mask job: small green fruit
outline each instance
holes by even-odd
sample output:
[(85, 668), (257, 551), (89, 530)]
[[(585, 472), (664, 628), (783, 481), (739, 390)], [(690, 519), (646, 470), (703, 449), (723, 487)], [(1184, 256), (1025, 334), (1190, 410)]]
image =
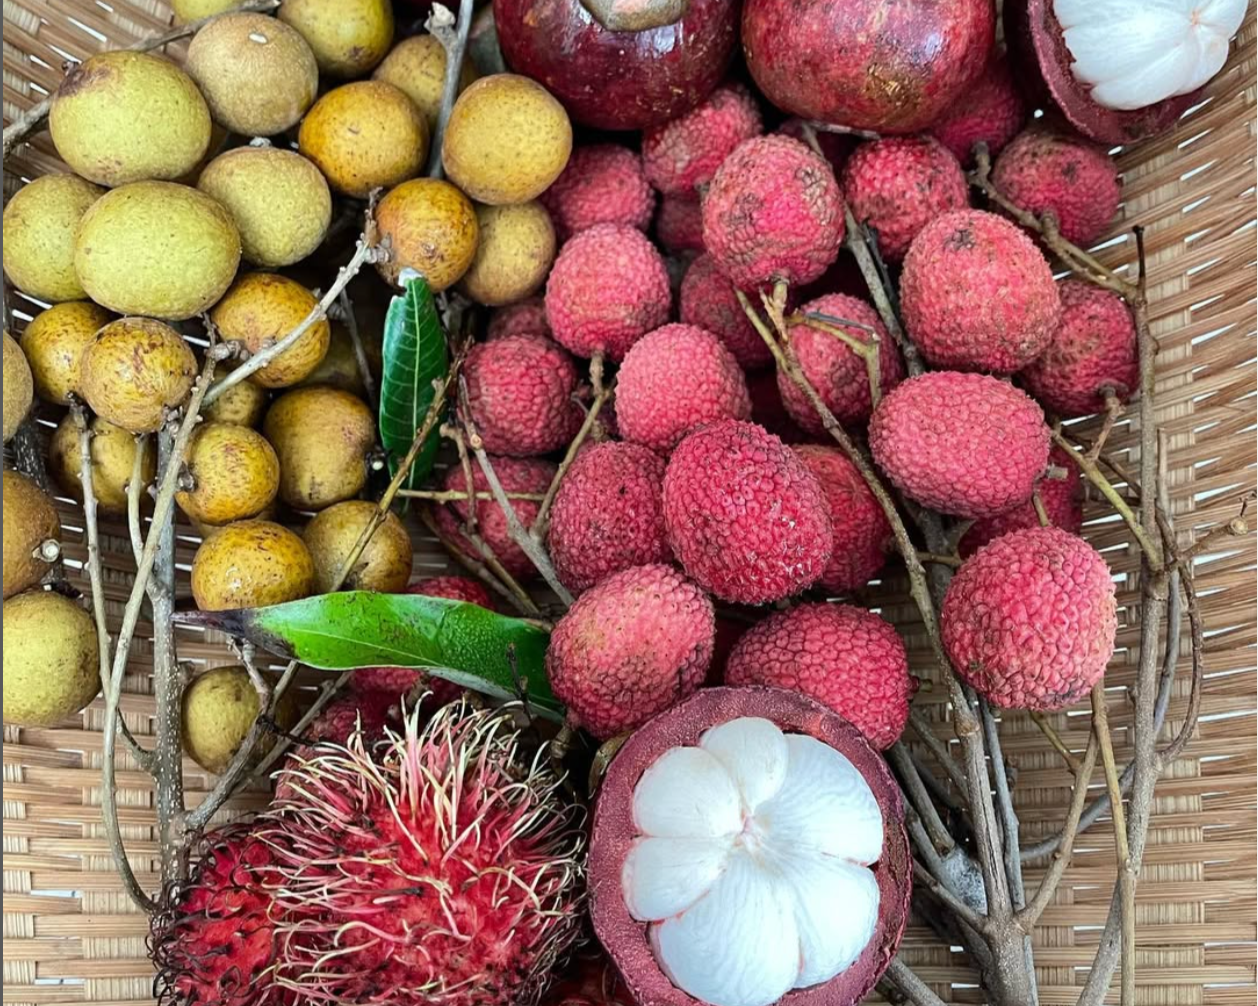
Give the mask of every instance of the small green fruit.
[(18, 190), (10, 200), (3, 213), (3, 267), (6, 274), (17, 288), (33, 298), (52, 303), (83, 299), (86, 295), (74, 269), (74, 234), (81, 218), (106, 190), (77, 176), (66, 174), (52, 174), (40, 177)]
[[(184, 751), (203, 769), (216, 774), (224, 772), (243, 743), (257, 717), (260, 707), (259, 696), (245, 667), (238, 665), (216, 667), (196, 677), (184, 693), (182, 708), (182, 730)], [(282, 697), (275, 710), (275, 722), (282, 728), (290, 728), (296, 721), (295, 702), (291, 690)], [(275, 735), (269, 731), (262, 734), (250, 760), (255, 765), (275, 744)]]
[(25, 726), (47, 726), (56, 724), (87, 706), (100, 690), (98, 638), (95, 626), (89, 614), (68, 598), (50, 591), (32, 590), (3, 601), (3, 628), (2, 681), (4, 722)]
[(30, 409), (33, 398), (33, 378), (27, 358), (16, 341), (5, 331), (3, 335), (3, 439), (5, 444), (14, 436)]

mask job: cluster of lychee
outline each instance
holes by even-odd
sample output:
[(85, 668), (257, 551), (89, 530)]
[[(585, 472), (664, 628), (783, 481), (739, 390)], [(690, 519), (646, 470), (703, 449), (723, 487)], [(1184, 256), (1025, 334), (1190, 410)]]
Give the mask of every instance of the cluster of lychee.
[[(1063, 236), (1085, 245), (1102, 235), (1120, 204), (1119, 173), (1106, 153), (1084, 139), (1030, 118), (1003, 57), (996, 54), (964, 105), (924, 134), (824, 146), (807, 126), (793, 119), (769, 134), (756, 97), (738, 82), (722, 86), (690, 113), (643, 133), (639, 150), (610, 142), (577, 148), (563, 175), (542, 198), (564, 238), (542, 296), (499, 309), (464, 365), (471, 415), (521, 521), (529, 525), (599, 387), (587, 386), (573, 358), (593, 360), (615, 394), (561, 474), (545, 539), (558, 578), (577, 600), (555, 628), (548, 656), (548, 673), (573, 722), (601, 739), (633, 730), (706, 683), (767, 684), (804, 691), (856, 724), (880, 748), (902, 732), (915, 686), (903, 643), (889, 623), (855, 602), (892, 553), (895, 497), (875, 486), (882, 479), (904, 499), (971, 524), (959, 541), (966, 558), (997, 540), (1016, 550), (1012, 568), (974, 557), (944, 611), (945, 635), (958, 671), (998, 703), (1054, 709), (1077, 698), (1103, 672), (1113, 634), (1113, 600), (1103, 561), (1080, 538), (1079, 477), (1069, 454), (1051, 447), (1045, 411), (1067, 418), (1098, 411), (1137, 388), (1135, 328), (1122, 299), (1075, 279), (1057, 283), (1043, 248), (1008, 217), (971, 206), (965, 167), (979, 141), (996, 157), (992, 178), (1012, 201), (1036, 214), (1052, 213)], [(898, 274), (904, 329), (930, 370), (909, 378), (902, 350), (840, 253), (852, 220), (873, 235), (883, 259)], [(476, 492), (475, 526), (506, 571), (524, 582), (538, 575), (481, 478), (451, 467), (444, 489)], [(460, 501), (438, 515), (451, 542), (478, 558), (463, 532), (469, 505)], [(855, 460), (828, 435), (836, 425), (868, 446)], [(761, 316), (764, 305), (782, 313), (782, 339), (777, 345)], [(1055, 599), (1034, 612), (1019, 600), (1027, 589)], [(976, 601), (986, 587), (1009, 602), (995, 612)], [(1089, 576), (1062, 577), (1062, 548)], [(1041, 529), (1036, 502), (1070, 542)], [(1028, 653), (1028, 633), (1057, 654)]]

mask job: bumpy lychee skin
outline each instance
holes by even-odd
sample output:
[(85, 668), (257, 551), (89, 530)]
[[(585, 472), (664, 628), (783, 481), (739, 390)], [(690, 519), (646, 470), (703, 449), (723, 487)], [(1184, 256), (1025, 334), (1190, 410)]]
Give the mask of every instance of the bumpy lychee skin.
[(1034, 360), (1048, 345), (1060, 319), (1061, 306), (1050, 266), (1034, 243), (1017, 226), (994, 214), (976, 210), (957, 210), (936, 218), (916, 236), (905, 258), (901, 282), (901, 301), (907, 330), (929, 363), (936, 368), (1012, 373)]
[[(436, 677), (430, 677), (418, 669), (399, 667), (370, 667), (357, 669), (351, 672), (348, 685), (352, 691), (385, 694), (395, 700), (407, 695), (422, 681), (426, 681), (426, 687), (432, 694), (424, 700), (426, 708), (431, 709), (454, 700), (463, 691), (458, 685)], [(493, 609), (493, 603), (488, 591), (482, 584), (469, 578), (456, 576), (439, 576), (418, 581), (408, 586), (405, 593), (444, 598), (475, 604), (488, 609)]]
[(733, 686), (762, 685), (797, 690), (830, 707), (858, 728), (870, 743), (880, 750), (891, 746), (903, 733), (916, 683), (909, 673), (906, 650), (894, 627), (872, 612), (849, 605), (807, 604), (774, 614), (748, 631), (737, 643), (727, 662), (725, 684)]
[(629, 350), (617, 376), (617, 423), (622, 436), (627, 440), (667, 453), (689, 432), (706, 423), (724, 419), (750, 419), (751, 409), (745, 378), (734, 356), (716, 336), (694, 325), (670, 324), (647, 334)]
[(660, 254), (641, 232), (628, 225), (599, 224), (576, 235), (563, 246), (552, 269), (545, 292), (546, 317), (556, 340), (576, 355), (587, 359), (601, 350), (618, 363), (636, 340), (668, 321), (671, 297), (668, 273)]
[(860, 143), (859, 138), (855, 134), (833, 132), (814, 129), (807, 120), (793, 116), (783, 122), (775, 132), (794, 138), (811, 146), (805, 127), (812, 131), (812, 138), (820, 149), (822, 156), (830, 163), (838, 178), (847, 159)]
[(942, 640), (955, 669), (974, 689), (998, 707), (1047, 711), (1061, 709), (1081, 699), (1102, 676), (1113, 651), (1117, 623), (1114, 585), (1105, 559), (1080, 537), (1058, 528), (1034, 528), (1015, 531), (995, 539), (966, 561), (952, 580), (943, 603), (940, 621)]
[(698, 187), (709, 183), (724, 160), (743, 141), (759, 135), (762, 131), (762, 121), (756, 101), (747, 88), (736, 82), (718, 88), (702, 103), (684, 115), (644, 132), (642, 147), (647, 180), (663, 194), (693, 194)]
[(690, 251), (703, 252), (705, 247), (703, 241), (702, 207), (697, 196), (665, 195), (660, 202), (655, 221), (655, 232), (660, 243), (671, 252), (678, 253)]
[[(476, 531), (508, 572), (519, 580), (528, 580), (538, 575), (535, 568), (525, 552), (511, 539), (505, 514), (493, 499), (477, 499), (475, 505)], [(489, 459), (505, 491), (509, 493), (545, 494), (557, 469), (554, 464), (540, 460), (497, 457)], [(475, 545), (464, 536), (462, 529), (467, 508), (466, 500), (446, 505), (435, 512), (439, 528), (466, 556), (481, 562), (484, 558)], [(511, 500), (515, 513), (526, 528), (530, 527), (537, 516), (539, 504), (530, 500)], [(466, 492), (468, 487), (461, 466), (454, 465), (447, 471), (442, 487), (448, 491)], [(490, 492), (489, 483), (480, 467), (473, 464), (473, 490), (478, 493)]]
[(741, 143), (719, 167), (703, 202), (704, 243), (723, 272), (741, 289), (749, 290), (781, 280), (795, 286), (817, 279), (837, 257), (845, 231), (843, 196), (829, 164), (801, 143), (784, 135), (756, 137)]
[(492, 311), (487, 328), (486, 341), (493, 341), (515, 335), (534, 335), (549, 338), (550, 330), (546, 317), (544, 299), (540, 296), (535, 296)]
[(1062, 236), (1085, 247), (1100, 238), (1115, 217), (1121, 196), (1121, 187), (1116, 166), (1104, 148), (1077, 136), (1060, 134), (1041, 127), (1027, 129), (1012, 140), (996, 160), (991, 181), (1018, 207), (1040, 214), (1050, 211), (1056, 215)]
[(644, 174), (642, 158), (632, 150), (615, 144), (599, 144), (576, 148), (560, 176), (539, 199), (550, 213), (561, 241), (566, 241), (571, 235), (602, 223), (627, 225), (645, 231), (650, 224), (656, 198)]
[(1139, 389), (1139, 364), (1136, 332), (1130, 311), (1119, 296), (1078, 279), (1067, 279), (1059, 285), (1063, 311), (1061, 322), (1045, 352), (1020, 374), (1023, 384), (1046, 408), (1066, 419), (1102, 411), (1105, 407), (1104, 389), (1108, 387), (1121, 399), (1127, 400)]
[[(872, 407), (871, 389), (866, 361), (835, 334), (805, 323), (790, 325), (788, 337), (806, 377), (835, 417), (844, 425), (864, 425), (869, 419)], [(874, 308), (863, 300), (842, 294), (829, 294), (803, 305), (801, 314), (817, 313), (839, 320), (855, 322), (865, 328), (828, 322), (823, 323), (840, 329), (851, 339), (868, 345), (875, 334), (879, 341), (880, 390), (884, 394), (895, 388), (904, 378), (904, 366), (894, 341), (887, 332)], [(826, 433), (822, 419), (803, 391), (786, 372), (779, 370), (777, 381), (782, 400), (794, 420), (807, 432), (818, 438)]]
[(1005, 382), (985, 375), (941, 371), (910, 378), (882, 400), (870, 423), (869, 442), (875, 461), (905, 495), (926, 507), (959, 517), (976, 518), (995, 516), (1028, 501), (1049, 457), (1049, 434), (1041, 409), (1029, 396)]
[(832, 558), (818, 581), (818, 586), (837, 592), (856, 590), (866, 585), (883, 567), (893, 539), (889, 520), (854, 464), (838, 448), (810, 444), (793, 447), (794, 451), (818, 480), (828, 505), (833, 529), (833, 546)]
[(717, 336), (745, 370), (754, 370), (769, 366), (773, 361), (772, 353), (743, 310), (733, 284), (721, 271), (711, 255), (702, 254), (690, 265), (682, 281), (679, 298), (679, 312), (682, 323), (700, 327)]
[(488, 452), (517, 457), (544, 455), (568, 444), (581, 425), (582, 413), (572, 396), (577, 386), (577, 373), (569, 354), (555, 343), (535, 336), (521, 335), (475, 345), (468, 354), (463, 367), (471, 415)]
[(843, 195), (855, 219), (876, 229), (880, 251), (887, 260), (897, 262), (902, 260), (914, 238), (927, 223), (946, 212), (967, 207), (969, 203), (967, 182), (956, 158), (939, 141), (927, 136), (875, 140), (861, 144), (846, 162), (842, 176)]
[(1031, 110), (1016, 84), (1006, 56), (998, 52), (993, 54), (982, 74), (961, 96), (959, 100), (932, 125), (930, 131), (965, 166), (973, 164), (973, 147), (980, 141), (986, 143), (991, 156), (995, 157), (1023, 127)]
[[(1051, 525), (1078, 534), (1082, 524), (1081, 476), (1077, 465), (1061, 447), (1054, 447), (1050, 452), (1048, 469), (1038, 482), (1036, 491), (1043, 505)], [(1026, 502), (1000, 515), (975, 521), (959, 541), (958, 551), (961, 558), (967, 558), (988, 542), (1012, 531), (1040, 526), (1039, 516), (1033, 502)]]
[(719, 597), (735, 603), (760, 604), (785, 598), (816, 582), (826, 568), (832, 555), (833, 537), (828, 508), (819, 483), (799, 458), (776, 437), (753, 423), (728, 420), (706, 426), (686, 437), (674, 451), (665, 474), (663, 495), (665, 524), (672, 549), (690, 577)]
[(381, 691), (362, 692), (355, 691), (334, 699), (309, 726), (306, 737), (311, 742), (326, 742), (343, 745), (354, 732), (360, 731), (366, 740), (375, 741), (383, 738), (386, 727), (399, 725), (391, 705), (395, 695)]
[(662, 485), (666, 461), (646, 447), (634, 443), (608, 442), (583, 447), (565, 475), (556, 494), (550, 516), (549, 548), (560, 582), (577, 594), (630, 567), (667, 562), (673, 557), (665, 533), (662, 510)]
[(582, 594), (554, 629), (546, 656), (547, 675), (557, 697), (568, 707), (569, 717), (601, 741), (637, 727), (695, 691), (702, 683), (712, 656), (715, 625), (713, 604), (698, 587), (670, 566), (656, 564), (635, 567), (619, 572)]

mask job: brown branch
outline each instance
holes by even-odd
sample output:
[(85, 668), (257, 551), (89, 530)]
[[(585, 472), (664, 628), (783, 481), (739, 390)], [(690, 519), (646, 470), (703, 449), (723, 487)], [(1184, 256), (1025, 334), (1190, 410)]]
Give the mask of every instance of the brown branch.
[(1121, 922), (1123, 934), (1121, 996), (1121, 1006), (1135, 1006), (1135, 924), (1134, 879), (1131, 864), (1127, 836), (1126, 818), (1110, 730), (1103, 682), (1099, 682), (1092, 688), (1091, 701), (1093, 716), (1092, 727), (1099, 744), (1106, 786), (1110, 798), (1121, 904)]
[(887, 758), (895, 768), (905, 790), (906, 799), (916, 810), (933, 844), (940, 853), (946, 853), (955, 847), (955, 842), (942, 821), (907, 749), (901, 742), (896, 742), (886, 752)]
[(885, 975), (890, 982), (895, 985), (913, 1006), (947, 1006), (944, 1002), (921, 980), (901, 958), (897, 957), (889, 964)]
[(979, 933), (986, 933), (990, 928), (989, 920), (956, 895), (923, 866), (914, 859), (913, 864), (914, 879), (945, 905), (964, 922)]
[(1054, 749), (1058, 752), (1072, 772), (1077, 775), (1080, 770), (1080, 763), (1078, 759), (1069, 749), (1061, 737), (1044, 714), (1032, 709), (1029, 714), (1032, 721), (1041, 731)]
[(880, 373), (880, 347), (881, 339), (878, 333), (867, 326), (848, 321), (843, 321), (839, 323), (864, 329), (870, 333), (868, 342), (853, 337), (835, 324), (831, 324), (826, 316), (811, 312), (802, 316), (804, 324), (841, 341), (864, 362), (871, 393), (871, 408), (876, 409), (880, 403), (882, 395)]
[[(468, 500), (469, 494), (460, 490), (418, 490), (400, 489), (396, 495), (400, 498), (415, 499), (435, 503), (441, 503), (462, 502)], [(507, 497), (512, 500), (522, 501), (539, 502), (546, 498), (540, 493), (507, 492)], [(489, 491), (471, 493), (471, 498), (480, 501), (489, 501), (495, 499), (494, 495)]]
[(968, 791), (964, 775), (944, 743), (940, 740), (929, 722), (919, 710), (910, 707), (909, 723), (946, 773), (963, 798), (968, 800)]
[(540, 545), (544, 540), (548, 527), (550, 511), (562, 481), (594, 426), (600, 411), (611, 395), (611, 390), (603, 386), (603, 354), (599, 350), (591, 359), (590, 368), (592, 383), (596, 390), (594, 398), (576, 435), (570, 444), (543, 498), (530, 532), (535, 542)]
[(355, 309), (347, 288), (342, 288), (339, 297), (340, 312), (354, 353), (356, 365), (362, 379), (368, 402), (374, 415), (380, 405), (369, 361), (358, 325)]
[(143, 469), (148, 442), (148, 434), (141, 434), (134, 437), (135, 453), (131, 475), (126, 487), (128, 528), (134, 561), (138, 564), (142, 556), (144, 543), (141, 515), (141, 506), (144, 489)]
[(1095, 464), (1099, 457), (1117, 421), (1121, 416), (1124, 410), (1124, 404), (1111, 387), (1105, 387), (1104, 392), (1105, 410), (1103, 423), (1093, 444), (1087, 455), (1089, 461)]
[[(6, 161), (18, 143), (44, 126), (57, 91), (55, 90), (48, 98), (30, 107), (3, 130), (3, 156)], [(193, 35), (205, 25), (225, 15), (221, 13), (196, 20), (141, 39), (118, 51), (147, 52)], [(272, 10), (280, 6), (280, 0), (250, 0), (224, 13), (260, 12)]]
[(430, 140), (431, 145), (426, 174), (434, 178), (442, 178), (442, 150), (445, 131), (457, 96), (470, 28), (474, 13), (474, 0), (460, 0), (457, 22), (450, 20), (450, 12), (442, 4), (435, 4), (424, 26), (441, 44), (446, 56), (446, 61), (441, 104), (439, 108), (437, 125)]

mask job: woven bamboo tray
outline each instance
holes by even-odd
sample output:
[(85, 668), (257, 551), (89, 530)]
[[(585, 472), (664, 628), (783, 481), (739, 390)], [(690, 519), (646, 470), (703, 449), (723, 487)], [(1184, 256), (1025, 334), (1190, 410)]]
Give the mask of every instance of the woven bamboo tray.
[[(1252, 8), (1226, 71), (1211, 84), (1208, 96), (1173, 133), (1120, 156), (1125, 204), (1101, 260), (1112, 266), (1131, 265), (1134, 247), (1124, 235), (1136, 223), (1147, 226), (1153, 330), (1158, 340), (1158, 406), (1173, 514), (1183, 542), (1232, 517), (1255, 480), (1255, 89), (1255, 26)], [(1137, 898), (1139, 1000), (1148, 1006), (1248, 1006), (1255, 1002), (1255, 789), (1258, 773), (1255, 733), (1255, 542), (1251, 535), (1199, 560), (1196, 577), (1207, 627), (1207, 680), (1199, 729), (1187, 753), (1161, 781)], [(100, 703), (54, 729), (4, 728), (3, 1001), (11, 1004), (149, 1003), (152, 974), (145, 952), (146, 918), (126, 899), (108, 856), (99, 819)], [(4, 115), (6, 123), (58, 85), (64, 63), (159, 31), (170, 23), (169, 8), (158, 0), (4, 0)], [(1107, 820), (1080, 838), (1071, 868), (1035, 937), (1043, 1006), (1075, 1003), (1109, 906), (1115, 859)], [(1129, 691), (1138, 657), (1138, 559), (1124, 526), (1093, 500), (1087, 504), (1087, 536), (1106, 555), (1119, 581), (1119, 645), (1106, 680), (1118, 757), (1129, 757)], [(1072, 778), (1029, 720), (1011, 715), (1002, 728), (1004, 752), (1017, 769), (1016, 803), (1027, 840), (1036, 841), (1060, 825)], [(959, 951), (942, 944), (926, 926), (911, 925), (905, 940), (905, 956), (946, 1002), (981, 1003), (984, 997)], [(123, 757), (118, 777), (122, 823), (137, 877), (151, 889), (157, 876), (150, 779)], [(127, 722), (140, 738), (152, 733), (149, 626), (140, 624), (122, 706)], [(906, 633), (915, 674), (930, 679), (930, 662), (902, 581), (893, 575), (869, 595)], [(125, 527), (104, 524), (102, 538), (110, 615), (116, 625), (130, 580), (131, 557)], [(3, 180), (6, 196), (30, 178), (60, 167), (46, 134), (19, 150)], [(221, 640), (183, 633), (180, 658), (209, 666), (230, 661)], [(65, 550), (74, 573), (84, 557), (80, 515), (69, 500), (62, 503)], [(444, 569), (447, 560), (433, 540), (414, 528), (417, 573)], [(916, 700), (947, 738), (943, 688), (927, 686)], [(1130, 415), (1109, 442), (1118, 455), (1133, 463), (1138, 437)], [(1055, 723), (1072, 747), (1083, 748), (1088, 720), (1061, 713)], [(1186, 642), (1167, 729), (1181, 721), (1188, 688)], [(211, 780), (190, 761), (185, 764), (189, 803), (194, 806)], [(183, 526), (178, 561), (185, 576), (198, 539)], [(11, 302), (15, 329), (40, 307), (17, 298)], [(264, 794), (245, 794), (227, 812), (236, 814), (263, 803)]]

